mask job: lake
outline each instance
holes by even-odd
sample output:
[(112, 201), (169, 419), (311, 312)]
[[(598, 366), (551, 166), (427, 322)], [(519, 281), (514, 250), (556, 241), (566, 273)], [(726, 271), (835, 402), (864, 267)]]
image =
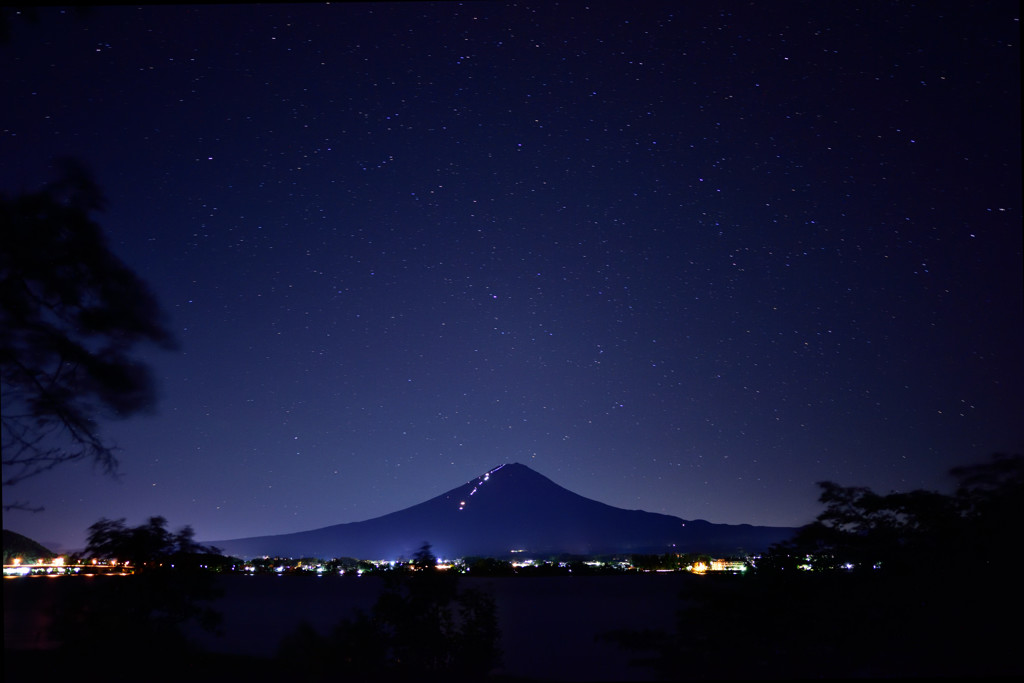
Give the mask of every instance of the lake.
[[(494, 596), (502, 637), (503, 665), (496, 673), (512, 677), (539, 678), (568, 681), (579, 680), (629, 681), (650, 679), (651, 671), (629, 665), (629, 655), (612, 644), (595, 640), (600, 634), (617, 629), (672, 629), (681, 591), (703, 578), (679, 573), (653, 573), (624, 575), (533, 577), (460, 577), (459, 587), (484, 590)], [(213, 605), (223, 614), (223, 636), (197, 630), (190, 632), (203, 647), (211, 651), (262, 656), (273, 655), (282, 639), (304, 621), (325, 634), (340, 620), (352, 616), (356, 609), (370, 610), (384, 585), (381, 577), (250, 576), (230, 575), (218, 577), (224, 594)], [(89, 585), (86, 577), (28, 577), (4, 580), (4, 648), (47, 647), (45, 611), (73, 590)]]

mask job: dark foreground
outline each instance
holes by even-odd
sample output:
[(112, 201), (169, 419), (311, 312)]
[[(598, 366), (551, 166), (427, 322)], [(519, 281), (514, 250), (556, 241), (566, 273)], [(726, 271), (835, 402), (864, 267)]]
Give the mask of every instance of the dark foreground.
[[(488, 674), (492, 680), (623, 680), (832, 678), (1006, 676), (1024, 673), (1019, 656), (1020, 592), (1016, 581), (995, 577), (889, 578), (843, 575), (782, 577), (694, 576), (683, 574), (637, 574), (620, 576), (461, 578), (459, 586), (482, 589), (494, 597), (501, 634), (502, 665)], [(87, 680), (143, 680), (158, 675), (163, 679), (271, 681), (295, 675), (294, 666), (277, 657), (279, 643), (305, 621), (318, 633), (326, 633), (341, 620), (372, 607), (383, 586), (379, 578), (252, 577), (228, 576), (218, 579), (222, 595), (211, 604), (222, 615), (221, 636), (189, 627), (186, 640), (173, 641), (145, 653), (123, 647), (114, 623), (86, 651), (55, 648), (47, 624), (81, 593), (95, 590), (95, 582), (77, 577), (50, 579), (43, 577), (4, 581), (5, 680), (88, 675)]]
[[(647, 680), (652, 673), (630, 665), (630, 654), (617, 646), (597, 640), (598, 635), (618, 628), (672, 628), (676, 598), (693, 577), (676, 574), (644, 574), (627, 576), (460, 578), (459, 588), (477, 588), (493, 595), (501, 634), (502, 666), (491, 673), (491, 678), (571, 680)], [(195, 627), (187, 629), (191, 641), (203, 654), (177, 653), (160, 664), (194, 680), (213, 680), (226, 669), (235, 677), (244, 673), (247, 680), (280, 680), (277, 676), (289, 674), (267, 660), (274, 657), (283, 639), (305, 622), (321, 633), (328, 633), (339, 621), (372, 608), (384, 585), (379, 577), (323, 578), (295, 576), (224, 576), (218, 582), (224, 594), (212, 603), (222, 616), (219, 635)], [(5, 673), (15, 674), (11, 667), (31, 669), (42, 660), (48, 669), (58, 659), (57, 652), (36, 650), (54, 646), (47, 635), (48, 613), (62, 603), (72, 599), (71, 593), (89, 589), (90, 579), (32, 577), (5, 581), (5, 651)], [(104, 671), (116, 675), (120, 672), (116, 643), (111, 643), (110, 663), (103, 666)], [(69, 671), (81, 668), (81, 662), (68, 662)]]

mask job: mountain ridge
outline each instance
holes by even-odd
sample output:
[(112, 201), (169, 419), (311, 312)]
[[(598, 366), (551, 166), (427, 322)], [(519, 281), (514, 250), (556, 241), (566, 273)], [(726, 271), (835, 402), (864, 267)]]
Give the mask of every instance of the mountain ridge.
[(795, 528), (715, 524), (702, 520), (686, 520), (666, 514), (619, 508), (581, 496), (521, 463), (507, 463), (496, 467), (470, 481), (413, 506), (367, 520), (325, 526), (306, 531), (209, 542), (226, 553), (243, 557), (278, 556), (331, 558), (346, 556), (372, 560), (411, 557), (422, 544), (429, 541), (438, 557), (482, 556), (505, 557), (513, 553), (594, 555), (599, 554), (667, 552), (706, 552), (721, 553), (758, 552), (791, 536)]

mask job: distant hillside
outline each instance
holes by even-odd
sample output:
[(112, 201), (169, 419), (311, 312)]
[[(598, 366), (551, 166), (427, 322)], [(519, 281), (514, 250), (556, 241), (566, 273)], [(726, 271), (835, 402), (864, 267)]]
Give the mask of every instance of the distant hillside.
[(9, 564), (16, 558), (20, 558), (24, 561), (31, 562), (41, 558), (45, 559), (56, 557), (54, 553), (37, 542), (13, 531), (3, 529), (3, 564)]
[(695, 552), (730, 554), (763, 551), (773, 544), (791, 538), (794, 528), (714, 524), (701, 520), (688, 521), (669, 515), (617, 508), (580, 496), (521, 464), (502, 465), (465, 484), (418, 505), (374, 519), (289, 534), (209, 542), (229, 554), (244, 557), (268, 555), (299, 557), (308, 556), (325, 558), (347, 556), (369, 559), (410, 558), (423, 542), (430, 542), (437, 555), (450, 558), (472, 556), (505, 557), (521, 550), (524, 555)]

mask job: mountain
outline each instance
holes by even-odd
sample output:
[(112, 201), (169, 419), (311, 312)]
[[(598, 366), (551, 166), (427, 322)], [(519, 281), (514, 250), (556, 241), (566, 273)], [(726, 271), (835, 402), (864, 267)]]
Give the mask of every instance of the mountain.
[(687, 521), (669, 515), (617, 508), (581, 496), (558, 485), (546, 477), (521, 464), (507, 464), (495, 468), (480, 477), (418, 505), (377, 518), (296, 533), (209, 542), (227, 554), (242, 557), (263, 556), (380, 559), (410, 558), (425, 541), (430, 543), (436, 556), (453, 558), (472, 556), (508, 557), (513, 551), (522, 551), (525, 556), (567, 553), (585, 555), (624, 553), (703, 552), (718, 554), (763, 550), (774, 543), (786, 540), (795, 532), (794, 528), (715, 524), (703, 520)]
[(3, 528), (2, 539), (4, 564), (9, 564), (16, 558), (20, 558), (23, 562), (30, 563), (40, 559), (50, 559), (58, 555), (34, 540), (12, 531)]

